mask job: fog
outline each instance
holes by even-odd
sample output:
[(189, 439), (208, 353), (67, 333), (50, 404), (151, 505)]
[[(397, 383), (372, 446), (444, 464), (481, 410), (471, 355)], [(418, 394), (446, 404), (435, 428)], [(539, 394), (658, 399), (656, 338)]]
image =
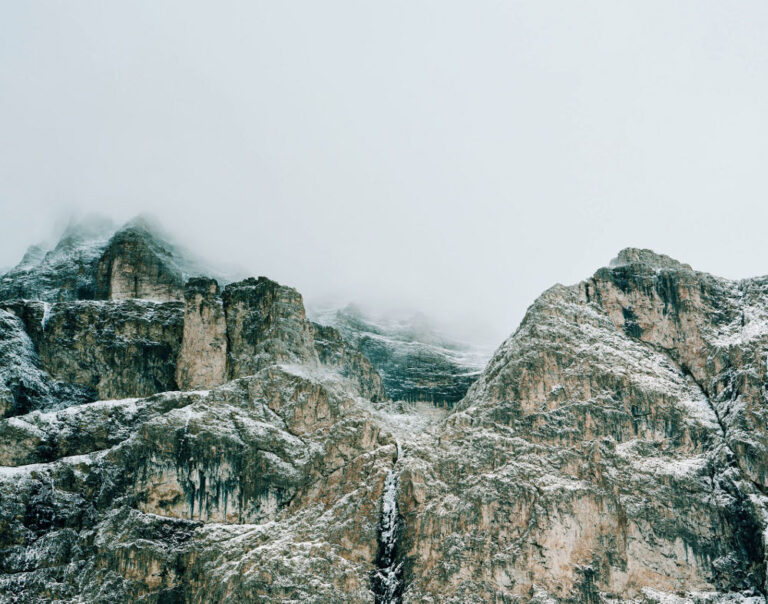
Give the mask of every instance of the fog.
[(551, 284), (579, 282), (627, 246), (649, 247), (719, 275), (744, 277), (768, 272), (768, 202), (768, 3), (761, 1), (630, 2), (280, 1), (266, 2), (3, 2), (0, 6), (0, 267), (16, 264), (28, 245), (47, 238), (72, 216), (98, 212), (120, 222), (147, 211), (196, 253), (299, 288), (311, 303), (333, 297), (388, 308), (414, 308), (482, 339), (498, 342), (513, 330), (534, 298)]

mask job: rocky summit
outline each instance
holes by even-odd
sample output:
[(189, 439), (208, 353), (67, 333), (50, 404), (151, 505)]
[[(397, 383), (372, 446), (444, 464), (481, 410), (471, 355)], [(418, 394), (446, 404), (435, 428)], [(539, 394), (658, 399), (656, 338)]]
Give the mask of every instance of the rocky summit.
[(145, 223), (134, 222), (111, 232), (70, 229), (52, 250), (33, 247), (0, 283), (0, 602), (296, 602), (697, 603), (765, 603), (768, 576), (768, 277), (734, 281), (715, 277), (648, 250), (628, 249), (580, 284), (550, 288), (533, 303), (517, 331), (499, 347), (481, 371), (461, 352), (410, 326), (406, 332), (377, 324), (349, 309), (310, 321), (300, 292), (264, 277), (231, 282), (205, 272)]

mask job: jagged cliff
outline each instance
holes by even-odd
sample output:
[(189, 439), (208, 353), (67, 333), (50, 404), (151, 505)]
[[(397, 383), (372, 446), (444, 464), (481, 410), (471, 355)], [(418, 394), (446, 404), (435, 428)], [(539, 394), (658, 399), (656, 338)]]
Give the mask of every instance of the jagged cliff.
[(97, 300), (143, 298), (158, 301), (180, 300), (183, 296), (184, 281), (190, 277), (203, 275), (210, 270), (177, 246), (167, 241), (160, 228), (149, 219), (138, 217), (115, 231), (104, 220), (70, 224), (55, 247), (48, 251), (37, 245), (32, 246), (18, 265), (0, 278), (0, 299), (31, 299), (47, 301)]
[(410, 402), (427, 401), (439, 406), (451, 407), (462, 399), (473, 382), (478, 378), (490, 354), (483, 348), (456, 340), (441, 333), (421, 314), (412, 314), (388, 316), (372, 318), (355, 305), (348, 305), (341, 308), (319, 308), (313, 310), (313, 318), (320, 323), (334, 327), (368, 359), (381, 375), (384, 389), (391, 398)]
[[(455, 387), (467, 393), (450, 408), (387, 399), (387, 367), (408, 374), (388, 352), (383, 380), (358, 336), (308, 321), (300, 293), (263, 277), (225, 284), (180, 270), (183, 263), (157, 235), (131, 226), (89, 242), (73, 236), (48, 253), (33, 250), (0, 281), (0, 482), (0, 602), (216, 602), (235, 597), (246, 602), (765, 602), (767, 549), (768, 277), (735, 282), (717, 278), (650, 251), (629, 249), (581, 284), (549, 289), (530, 308), (518, 330), (496, 352), (482, 373)], [(416, 386), (450, 393), (450, 376), (437, 370), (440, 384), (421, 382)]]

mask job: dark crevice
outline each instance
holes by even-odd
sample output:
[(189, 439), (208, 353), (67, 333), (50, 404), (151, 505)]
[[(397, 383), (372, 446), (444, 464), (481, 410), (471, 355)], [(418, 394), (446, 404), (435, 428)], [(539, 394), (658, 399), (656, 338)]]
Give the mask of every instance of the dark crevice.
[(396, 468), (400, 453), (400, 447), (398, 443), (398, 451), (395, 463), (385, 479), (378, 533), (378, 548), (375, 564), (375, 568), (372, 573), (371, 584), (376, 604), (401, 604), (403, 600), (404, 584), (403, 576), (404, 564), (402, 553), (400, 548), (401, 538), (404, 527), (404, 520), (398, 510), (399, 475)]
[[(736, 541), (750, 567), (747, 574), (752, 577), (751, 584), (763, 596), (768, 595), (766, 587), (766, 551), (762, 537), (765, 527), (761, 523), (748, 494), (744, 493), (735, 483), (730, 489), (727, 484), (720, 483), (720, 487), (737, 501), (738, 505), (735, 506), (729, 519), (732, 523)], [(740, 480), (745, 484), (754, 487), (759, 494), (765, 495), (764, 489), (745, 474), (739, 462), (739, 457), (729, 443), (727, 427), (711, 398), (710, 393), (694, 375), (687, 365), (676, 360), (673, 352), (662, 347), (638, 339), (636, 341), (665, 356), (674, 367), (697, 387), (715, 417), (720, 430), (723, 444), (728, 453), (729, 460), (728, 465), (736, 471)]]

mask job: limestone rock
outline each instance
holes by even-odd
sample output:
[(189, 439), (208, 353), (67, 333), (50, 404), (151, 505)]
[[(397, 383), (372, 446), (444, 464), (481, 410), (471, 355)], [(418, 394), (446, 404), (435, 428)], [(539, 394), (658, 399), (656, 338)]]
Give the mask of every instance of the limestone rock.
[(170, 253), (160, 245), (145, 231), (138, 228), (132, 227), (120, 231), (112, 237), (97, 264), (95, 270), (94, 294), (96, 299), (109, 300), (120, 300), (138, 298), (160, 301), (174, 301), (183, 299), (183, 274), (172, 265)]
[[(97, 299), (101, 300), (139, 298), (161, 301), (183, 300), (183, 282), (194, 276), (211, 275), (215, 272), (168, 239), (159, 226), (145, 218), (137, 217), (116, 230), (108, 221), (94, 219), (72, 224), (66, 229), (57, 245), (49, 250), (39, 246), (31, 246), (20, 263), (0, 278), (0, 300), (27, 299), (54, 302)], [(219, 282), (225, 281), (218, 275)]]
[(90, 301), (64, 302), (45, 305), (38, 302), (16, 302), (2, 303), (7, 308), (14, 309), (24, 320), (26, 330), (33, 343), (43, 369), (57, 380), (94, 390), (99, 398), (105, 399), (147, 395), (168, 390), (175, 390), (176, 361), (181, 343), (183, 318), (182, 304), (177, 302), (161, 303), (137, 300), (120, 301)]
[(764, 491), (768, 488), (768, 410), (765, 403), (768, 339), (768, 278), (757, 278), (734, 282), (693, 271), (688, 265), (660, 265), (651, 261), (647, 255), (611, 270), (600, 270), (583, 287), (584, 294), (601, 306), (617, 327), (629, 335), (665, 353), (679, 365), (681, 371), (694, 379), (710, 400), (729, 446), (736, 456), (741, 470)]
[(31, 339), (25, 330), (23, 321), (15, 314), (0, 307), (0, 417), (9, 417), (26, 413), (35, 409), (51, 409), (91, 401), (97, 394), (89, 388), (63, 383), (52, 378), (44, 369)]
[(218, 283), (214, 279), (196, 278), (187, 283), (185, 291), (185, 305), (182, 342), (176, 369), (176, 381), (181, 389), (186, 390), (201, 388), (210, 388), (224, 383), (227, 379), (227, 329), (223, 303), (220, 294)]
[(343, 337), (368, 359), (377, 372), (381, 375), (383, 388), (389, 398), (408, 401), (428, 401), (437, 405), (450, 407), (465, 395), (470, 386), (478, 377), (491, 352), (451, 339), (441, 334), (423, 317), (419, 315), (393, 318), (385, 317), (374, 319), (368, 316), (353, 304), (339, 309), (319, 309), (313, 312), (315, 320), (323, 325), (335, 327)]
[[(64, 411), (21, 418), (29, 432), (58, 437), (54, 448), (47, 451), (49, 462), (9, 467), (0, 472), (0, 574), (0, 593), (8, 598), (69, 599), (77, 595), (90, 601), (128, 601), (143, 597), (209, 601), (241, 596), (257, 601), (303, 596), (314, 602), (369, 599), (368, 574), (376, 551), (378, 503), (395, 442), (377, 427), (373, 414), (344, 392), (346, 383), (333, 374), (275, 367), (204, 393), (159, 395), (150, 399), (93, 403), (82, 408), (82, 415)], [(41, 449), (28, 445), (29, 462)], [(234, 564), (241, 570), (236, 573), (221, 572)], [(90, 435), (83, 440), (78, 425)]]
[(314, 346), (320, 362), (327, 366), (340, 368), (342, 374), (356, 383), (361, 396), (375, 402), (385, 400), (387, 396), (384, 390), (381, 377), (366, 356), (356, 350), (344, 339), (339, 331), (332, 327), (319, 325), (313, 322), (312, 327)]
[(264, 367), (276, 362), (305, 363), (314, 364), (318, 361), (314, 349), (310, 324), (306, 319), (302, 297), (295, 289), (283, 286), (264, 277), (257, 279), (252, 278), (228, 285), (223, 291), (223, 301), (226, 318), (230, 377), (235, 378), (254, 374)]
[(750, 499), (759, 495), (735, 470), (706, 395), (664, 355), (631, 340), (593, 305), (580, 300), (578, 288), (554, 288), (535, 303), (517, 333), (504, 344), (455, 414), (450, 416), (434, 437), (435, 447), (415, 446), (411, 460), (406, 446), (406, 491), (423, 491), (418, 504), (404, 500), (405, 526), (406, 601), (434, 600), (460, 602), (529, 599), (537, 592), (558, 601), (589, 602), (610, 598), (625, 600), (642, 597), (646, 587), (671, 592), (762, 590), (764, 578), (761, 507)]
[[(616, 261), (579, 285), (552, 287), (534, 302), (517, 331), (503, 343), (460, 400), (438, 408), (430, 401), (469, 386), (458, 370), (441, 373), (442, 362), (404, 351), (436, 345), (425, 332), (409, 340), (402, 331), (339, 330), (307, 321), (300, 293), (263, 277), (219, 287), (213, 279), (192, 279), (184, 288), (184, 301), (75, 299), (96, 282), (94, 272), (80, 282), (72, 278), (74, 267), (97, 265), (106, 248), (81, 265), (71, 260), (58, 265), (34, 250), (1, 290), (37, 299), (4, 299), (0, 305), (0, 528), (0, 602), (215, 602), (233, 599), (252, 602), (577, 602), (614, 604), (765, 603), (768, 560), (767, 425), (768, 278), (726, 281), (647, 250), (624, 250)], [(130, 271), (106, 270), (115, 291), (155, 297), (167, 281), (146, 256)], [(429, 402), (388, 401), (375, 365), (400, 371), (392, 383)], [(363, 338), (386, 344), (381, 358), (364, 356)], [(128, 244), (114, 258), (144, 257)], [(412, 359), (420, 372), (404, 372)]]
[[(686, 594), (680, 601), (763, 601), (766, 588), (766, 498), (761, 481), (766, 423), (758, 420), (766, 400), (757, 385), (767, 383), (756, 353), (768, 332), (761, 319), (765, 306), (761, 279), (735, 283), (694, 272), (687, 266), (648, 252), (623, 252), (619, 261), (578, 286), (551, 288), (531, 307), (517, 332), (502, 345), (460, 406), (431, 437), (405, 447), (401, 508), (405, 517), (401, 559), (405, 567), (405, 601), (479, 602), (484, 601), (552, 601), (561, 602), (668, 601), (672, 594)], [(731, 376), (722, 389), (724, 360), (733, 358), (725, 372)], [(728, 356), (717, 348), (727, 344)]]
[(20, 263), (0, 278), (0, 300), (21, 299), (33, 299), (51, 302), (94, 298), (93, 274), (97, 263), (110, 236), (108, 227), (102, 224), (73, 226), (66, 230), (59, 242), (53, 249), (47, 251), (39, 246), (31, 246)]

